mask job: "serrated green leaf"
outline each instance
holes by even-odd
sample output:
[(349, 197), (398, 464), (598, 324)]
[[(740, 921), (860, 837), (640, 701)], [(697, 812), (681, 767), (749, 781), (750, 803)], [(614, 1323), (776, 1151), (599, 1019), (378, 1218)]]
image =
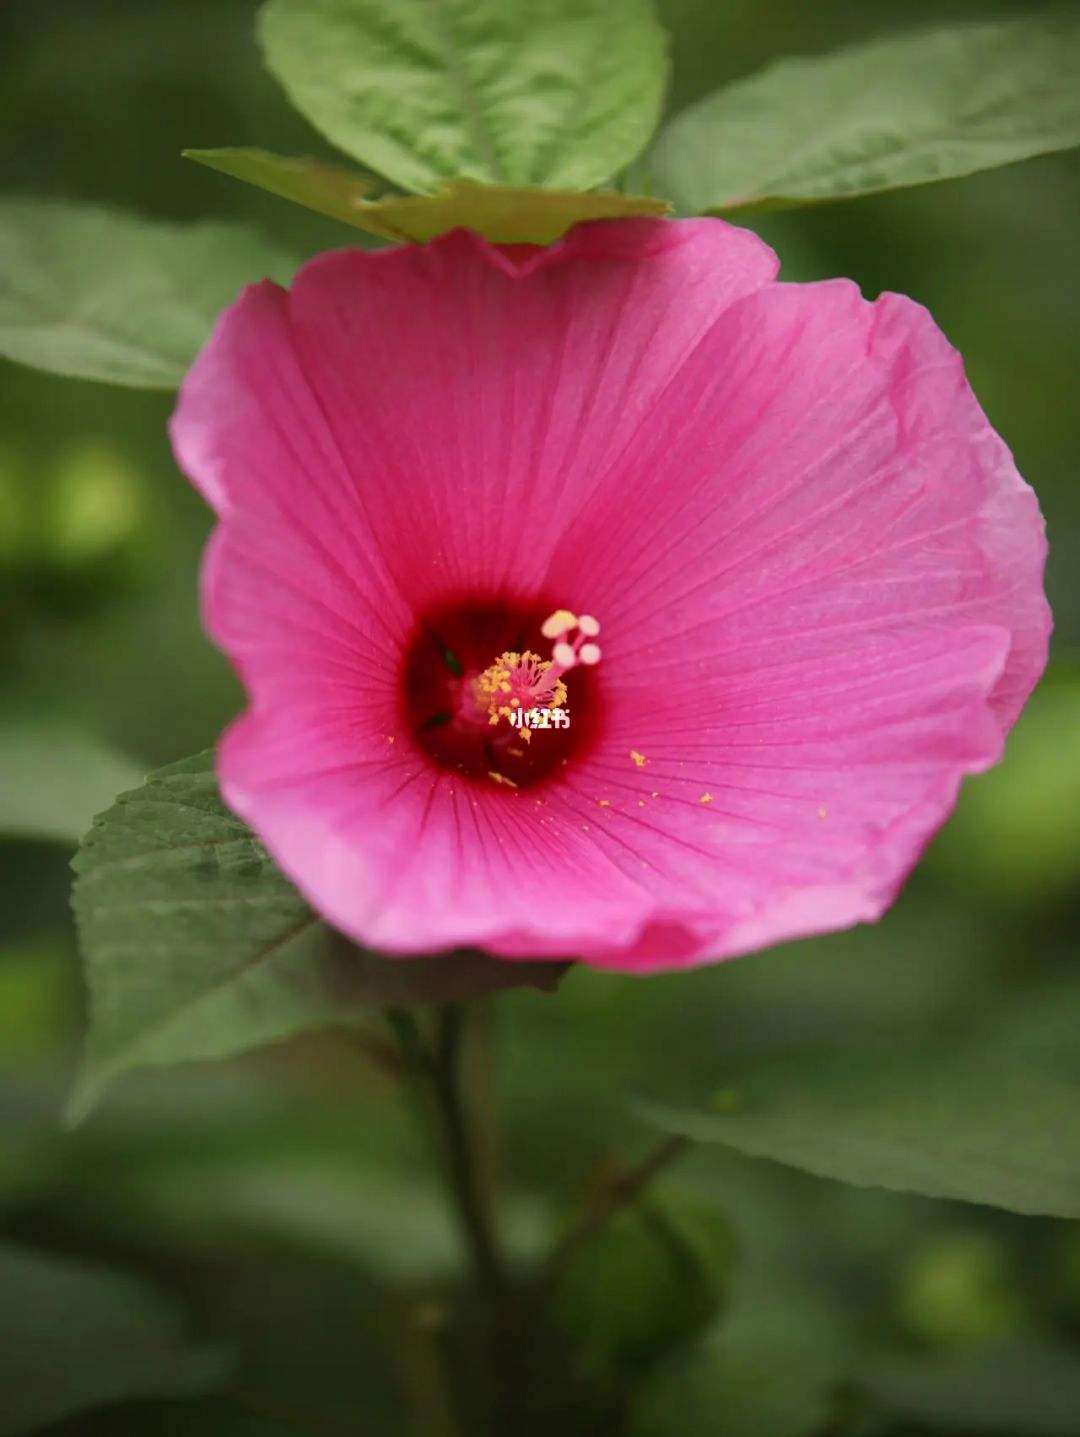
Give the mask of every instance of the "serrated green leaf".
[(406, 190), (426, 193), (461, 175), (490, 183), (588, 189), (612, 177), (642, 150), (657, 123), (667, 71), (665, 37), (648, 0), (269, 0), (261, 12), (259, 32), (267, 63), (299, 110), (340, 149)]
[(221, 1058), (304, 1031), (358, 1020), (376, 1006), (455, 1000), (516, 985), (553, 987), (566, 965), (509, 963), (467, 954), (418, 959), (385, 959), (357, 949), (321, 920), (277, 869), (253, 833), (221, 804), (210, 751), (160, 770), (98, 818), (73, 861), (77, 874), (73, 901), (91, 997), (91, 1022), (84, 1064), (71, 1104), (71, 1119), (81, 1119), (113, 1079), (134, 1067)]
[(243, 284), (269, 276), (286, 282), (295, 267), (293, 261), (244, 225), (219, 223), (173, 224), (86, 205), (31, 199), (10, 199), (0, 202), (0, 355), (52, 373), (140, 388), (174, 389), (206, 338), (219, 311), (234, 300)]
[(140, 1282), (114, 1272), (3, 1244), (0, 1256), (0, 1437), (16, 1437), (70, 1416), (121, 1401), (152, 1396), (180, 1397), (203, 1392), (219, 1382), (225, 1368), (221, 1353), (193, 1349), (184, 1339), (179, 1320), (168, 1304)]
[(850, 197), (956, 177), (1080, 144), (1080, 16), (1064, 10), (958, 26), (883, 39), (825, 56), (785, 59), (692, 105), (664, 128), (647, 163), (656, 183), (686, 212), (727, 212), (756, 207), (775, 208)]
[(612, 192), (587, 192), (483, 184), (466, 178), (449, 181), (431, 195), (411, 196), (390, 195), (374, 201), (366, 197), (367, 184), (362, 175), (318, 160), (278, 156), (259, 149), (228, 148), (184, 151), (189, 158), (384, 239), (425, 242), (455, 228), (467, 228), (496, 243), (550, 244), (579, 221), (666, 213), (670, 208), (664, 201)]
[(1022, 1213), (1080, 1217), (1080, 1086), (1053, 1066), (1022, 1061), (986, 1036), (979, 1041), (859, 1048), (822, 1048), (784, 1055), (771, 1054), (735, 1061), (723, 1074), (723, 1100), (714, 1110), (684, 1111), (649, 1106), (647, 1112), (659, 1127), (859, 1186), (879, 1187), (993, 1205)]

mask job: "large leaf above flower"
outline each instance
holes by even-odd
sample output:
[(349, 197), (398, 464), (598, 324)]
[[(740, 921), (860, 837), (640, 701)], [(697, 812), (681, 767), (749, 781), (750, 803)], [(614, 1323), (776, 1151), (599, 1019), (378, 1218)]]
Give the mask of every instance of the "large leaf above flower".
[(892, 1046), (810, 1048), (785, 1055), (769, 1053), (733, 1061), (711, 1111), (649, 1109), (660, 1127), (860, 1186), (876, 1186), (997, 1206), (1021, 1213), (1080, 1218), (1080, 1066), (1056, 1043), (1034, 1045), (1014, 1022), (953, 1043), (941, 1040)]
[(323, 923), (276, 868), (254, 834), (221, 803), (209, 751), (159, 771), (98, 818), (74, 861), (77, 874), (74, 905), (90, 990), (91, 1024), (84, 1066), (71, 1104), (74, 1118), (84, 1115), (114, 1078), (135, 1067), (223, 1057), (306, 1030), (356, 1021), (374, 1006), (451, 1000), (515, 985), (555, 986), (565, 965), (498, 962), (475, 955), (448, 955), (424, 959), (383, 959), (357, 949)]
[(590, 188), (612, 177), (642, 150), (658, 121), (667, 70), (665, 37), (648, 0), (270, 0), (261, 13), (260, 34), (267, 62), (297, 107), (334, 145), (408, 191), (431, 192), (445, 180), (464, 176), (494, 184)]
[(233, 300), (244, 284), (267, 276), (287, 282), (296, 263), (244, 225), (228, 223), (174, 224), (91, 206), (36, 199), (8, 199), (0, 203), (0, 355), (53, 373), (141, 388), (174, 389), (207, 336), (218, 312)]
[(664, 201), (607, 191), (589, 192), (486, 184), (467, 179), (450, 180), (430, 195), (368, 197), (365, 178), (345, 168), (314, 159), (284, 157), (251, 147), (184, 151), (189, 158), (354, 227), (393, 241), (427, 241), (456, 227), (468, 228), (497, 243), (550, 244), (580, 220), (663, 214), (670, 208)]
[(950, 27), (880, 40), (825, 56), (785, 59), (696, 103), (674, 119), (660, 135), (646, 165), (652, 178), (685, 212), (727, 212), (754, 207), (774, 208), (849, 197), (956, 177), (1080, 144), (1080, 14), (1059, 11)]

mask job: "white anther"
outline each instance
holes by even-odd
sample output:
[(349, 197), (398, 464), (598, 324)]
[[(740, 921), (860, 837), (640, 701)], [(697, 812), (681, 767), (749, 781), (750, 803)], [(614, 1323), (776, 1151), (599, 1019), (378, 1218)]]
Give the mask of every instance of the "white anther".
[(595, 638), (600, 631), (600, 625), (598, 620), (594, 617), (590, 615), (583, 615), (578, 618), (577, 625), (580, 634), (588, 638)]
[(588, 643), (581, 646), (577, 656), (580, 662), (588, 666), (594, 665), (600, 660), (601, 654), (600, 647), (594, 643)]
[(555, 644), (552, 653), (553, 660), (559, 669), (565, 670), (572, 668), (578, 660), (573, 647), (568, 643), (563, 641)]
[(548, 639), (555, 639), (573, 629), (578, 622), (575, 616), (570, 610), (560, 609), (552, 613), (544, 622), (541, 627), (541, 634)]

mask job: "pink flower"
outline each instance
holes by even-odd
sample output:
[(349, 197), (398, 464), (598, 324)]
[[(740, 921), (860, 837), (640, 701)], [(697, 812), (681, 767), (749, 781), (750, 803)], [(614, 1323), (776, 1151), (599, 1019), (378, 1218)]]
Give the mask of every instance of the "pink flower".
[[(970, 392), (958, 357), (920, 306), (893, 294), (868, 304), (852, 283), (775, 284), (776, 258), (754, 235), (717, 221), (624, 221), (584, 225), (550, 249), (499, 250), (461, 231), (421, 248), (328, 253), (305, 266), (287, 293), (269, 282), (250, 287), (224, 316), (185, 382), (171, 430), (177, 458), (220, 517), (203, 575), (207, 628), (241, 673), (251, 705), (222, 742), (222, 792), (319, 912), (360, 943), (402, 955), (475, 945), (504, 958), (572, 956), (600, 966), (642, 971), (697, 963), (879, 916), (954, 803), (962, 776), (989, 767), (1045, 663), (1050, 618), (1040, 582), (1046, 548), (1037, 503)], [(514, 709), (565, 710), (569, 725), (529, 731), (507, 717)]]

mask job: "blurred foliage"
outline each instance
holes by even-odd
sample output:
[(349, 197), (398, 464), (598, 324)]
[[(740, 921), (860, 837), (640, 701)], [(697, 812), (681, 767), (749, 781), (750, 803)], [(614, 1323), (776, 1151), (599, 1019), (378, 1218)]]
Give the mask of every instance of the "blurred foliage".
[(679, 114), (659, 135), (643, 164), (682, 213), (743, 215), (750, 209), (779, 209), (858, 196), (956, 177), (1080, 144), (1080, 98), (1074, 85), (1080, 62), (1080, 24), (1075, 13), (1033, 7), (1029, 16), (889, 35), (863, 45), (843, 47), (827, 55), (783, 57), (752, 76), (724, 87)]
[[(926, 303), (962, 352), (982, 402), (1040, 495), (1052, 541), (1049, 584), (1057, 624), (1051, 673), (1015, 732), (1002, 767), (966, 785), (958, 813), (882, 923), (702, 971), (640, 981), (574, 971), (555, 999), (528, 991), (500, 997), (494, 1023), (500, 1128), (494, 1151), (512, 1257), (525, 1270), (582, 1199), (583, 1176), (649, 1143), (628, 1097), (695, 1103), (722, 1085), (728, 1058), (835, 1040), (937, 1042), (976, 1025), (1007, 1030), (1010, 1048), (1077, 1075), (1080, 722), (1080, 416), (1073, 393), (1080, 354), (1080, 289), (1074, 279), (1080, 158), (1066, 153), (953, 183), (761, 219), (790, 279), (850, 274), (870, 293), (897, 288)], [(0, 845), (0, 1217), (7, 1242), (27, 1256), (0, 1286), (0, 1332), (33, 1310), (35, 1272), (91, 1273), (85, 1295), (63, 1288), (74, 1332), (119, 1290), (138, 1334), (102, 1355), (93, 1414), (50, 1413), (52, 1436), (280, 1437), (354, 1432), (462, 1437), (446, 1425), (447, 1393), (469, 1357), (451, 1345), (460, 1256), (424, 1146), (393, 1081), (340, 1034), (306, 1037), (237, 1062), (130, 1077), (77, 1132), (59, 1126), (85, 1016), (67, 901), (72, 834), (34, 829)], [(719, 1148), (692, 1154), (654, 1192), (662, 1240), (646, 1206), (635, 1209), (566, 1275), (555, 1309), (575, 1340), (553, 1354), (542, 1387), (633, 1370), (628, 1428), (640, 1437), (931, 1437), (936, 1432), (1074, 1435), (1080, 1428), (1080, 1240), (1071, 1224), (838, 1184)], [(46, 377), (5, 363), (0, 369), (0, 656), (7, 731), (36, 746), (5, 754), (4, 803), (32, 771), (78, 799), (80, 820), (108, 797), (118, 763), (142, 771), (209, 745), (239, 706), (236, 680), (199, 631), (195, 576), (210, 517), (172, 465), (164, 433), (169, 397)], [(12, 0), (0, 9), (0, 123), (9, 139), (0, 167), (4, 193), (88, 201), (170, 220), (244, 220), (278, 249), (302, 256), (356, 238), (331, 221), (180, 161), (182, 147), (233, 144), (333, 159), (258, 64), (251, 0)], [(671, 111), (782, 53), (816, 53), (926, 21), (1022, 12), (1027, 6), (953, 0), (663, 1), (674, 49)], [(229, 1354), (214, 1396), (197, 1396), (154, 1361)], [(596, 1291), (619, 1294), (614, 1328), (600, 1324)], [(51, 1373), (71, 1373), (72, 1362), (41, 1347)], [(42, 1342), (65, 1335), (52, 1317), (36, 1325)]]
[(264, 244), (247, 227), (212, 223), (178, 226), (115, 212), (102, 207), (36, 199), (8, 199), (0, 206), (0, 270), (6, 278), (0, 301), (0, 354), (60, 375), (144, 388), (175, 389), (204, 341), (216, 315), (247, 281), (268, 276), (286, 282), (294, 269), (287, 257)]
[(18, 1293), (18, 1302), (0, 1308), (0, 1388), (5, 1394), (0, 1426), (4, 1437), (45, 1426), (69, 1414), (147, 1394), (186, 1395), (220, 1383), (225, 1365), (217, 1354), (186, 1351), (174, 1316), (152, 1292), (114, 1273), (41, 1255), (15, 1246), (0, 1244), (0, 1282), (5, 1292)]

